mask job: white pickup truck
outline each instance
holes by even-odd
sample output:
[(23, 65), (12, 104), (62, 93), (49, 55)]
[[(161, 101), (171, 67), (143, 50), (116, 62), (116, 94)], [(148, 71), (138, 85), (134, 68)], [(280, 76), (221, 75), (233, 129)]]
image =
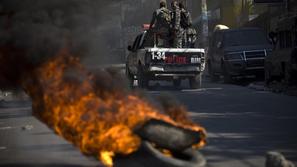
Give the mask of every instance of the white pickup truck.
[(156, 45), (156, 40), (152, 40), (152, 38), (147, 31), (143, 31), (142, 33), (137, 36), (132, 46), (128, 46), (129, 53), (126, 59), (126, 74), (132, 86), (135, 80), (139, 81), (138, 82), (138, 86), (142, 88), (146, 88), (151, 80), (160, 80), (173, 81), (174, 87), (179, 87), (183, 79), (188, 79), (191, 88), (199, 88), (201, 85), (201, 75), (205, 68), (205, 53), (204, 49), (188, 48), (165, 48), (161, 46)]

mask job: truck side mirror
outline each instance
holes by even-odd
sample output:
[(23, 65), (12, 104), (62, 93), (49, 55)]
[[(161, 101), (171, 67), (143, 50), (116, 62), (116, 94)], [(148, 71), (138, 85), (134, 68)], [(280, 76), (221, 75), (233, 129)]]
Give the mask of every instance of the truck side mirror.
[(127, 47), (128, 51), (132, 51), (132, 46), (130, 45)]

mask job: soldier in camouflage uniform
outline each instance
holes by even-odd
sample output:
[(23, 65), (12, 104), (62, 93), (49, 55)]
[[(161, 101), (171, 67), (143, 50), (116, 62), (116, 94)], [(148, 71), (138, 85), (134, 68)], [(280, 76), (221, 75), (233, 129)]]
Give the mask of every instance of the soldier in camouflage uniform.
[(171, 31), (173, 39), (172, 38), (172, 43), (173, 47), (178, 48), (182, 48), (182, 29), (180, 24), (181, 20), (181, 12), (179, 7), (178, 4), (177, 0), (173, 0), (171, 4), (172, 9), (171, 18), (172, 19), (171, 26)]
[(180, 1), (179, 5), (181, 13), (181, 22), (182, 38), (183, 47), (189, 48), (193, 48), (197, 39), (197, 34), (196, 30), (192, 27), (192, 20), (190, 12), (186, 10), (183, 3), (181, 2)]
[(181, 13), (181, 21), (180, 25), (181, 23), (182, 39), (182, 43), (183, 47), (188, 47), (187, 32), (187, 31), (192, 23), (191, 16), (190, 18), (190, 13), (186, 10), (182, 2), (179, 2), (179, 6)]
[[(160, 4), (160, 8), (156, 10), (153, 14), (152, 21), (151, 19), (150, 27), (149, 29), (151, 33), (153, 33), (156, 40), (155, 42), (157, 46), (162, 45), (165, 47), (168, 47), (170, 39), (169, 40), (170, 33), (171, 15), (171, 11), (168, 9), (167, 8), (166, 1), (161, 1)], [(164, 42), (161, 42), (162, 41)]]
[(196, 47), (195, 46), (195, 45), (197, 38), (197, 30), (196, 32), (195, 28), (191, 27), (187, 29), (186, 32), (187, 47), (192, 48)]

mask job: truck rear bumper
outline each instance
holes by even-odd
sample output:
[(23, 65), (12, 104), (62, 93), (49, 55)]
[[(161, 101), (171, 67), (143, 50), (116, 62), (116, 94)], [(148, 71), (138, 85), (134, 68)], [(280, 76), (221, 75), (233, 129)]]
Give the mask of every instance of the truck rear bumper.
[(155, 66), (150, 66), (148, 69), (149, 72), (152, 73), (157, 73), (164, 74), (162, 73), (169, 74), (182, 74), (197, 73), (201, 73), (199, 72), (203, 71), (201, 67), (199, 66), (163, 66), (153, 65)]
[(192, 73), (184, 74), (186, 73), (181, 74), (167, 73), (151, 73), (151, 74), (147, 76), (150, 80), (164, 80), (171, 81), (175, 79), (185, 79), (197, 76), (198, 75), (200, 74), (198, 73)]
[(193, 77), (201, 73), (203, 70), (201, 67), (197, 66), (163, 66), (153, 65), (155, 66), (150, 66), (148, 69), (149, 74), (151, 77), (151, 79), (162, 80), (182, 79)]

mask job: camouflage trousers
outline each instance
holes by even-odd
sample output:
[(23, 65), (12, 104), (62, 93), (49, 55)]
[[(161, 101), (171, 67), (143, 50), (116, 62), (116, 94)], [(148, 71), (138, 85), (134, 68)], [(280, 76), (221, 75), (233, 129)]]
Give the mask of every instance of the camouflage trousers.
[(196, 30), (192, 28), (187, 28), (189, 29), (184, 29), (182, 36), (182, 46), (186, 48), (194, 48), (196, 40), (197, 40), (196, 34)]
[(172, 46), (175, 48), (182, 48), (183, 46), (183, 38), (184, 30), (182, 29), (179, 30), (174, 32), (173, 38), (173, 42)]
[(195, 44), (197, 40), (197, 31), (193, 28), (189, 28), (187, 31), (187, 35), (188, 47), (190, 48), (194, 48), (195, 46)]

